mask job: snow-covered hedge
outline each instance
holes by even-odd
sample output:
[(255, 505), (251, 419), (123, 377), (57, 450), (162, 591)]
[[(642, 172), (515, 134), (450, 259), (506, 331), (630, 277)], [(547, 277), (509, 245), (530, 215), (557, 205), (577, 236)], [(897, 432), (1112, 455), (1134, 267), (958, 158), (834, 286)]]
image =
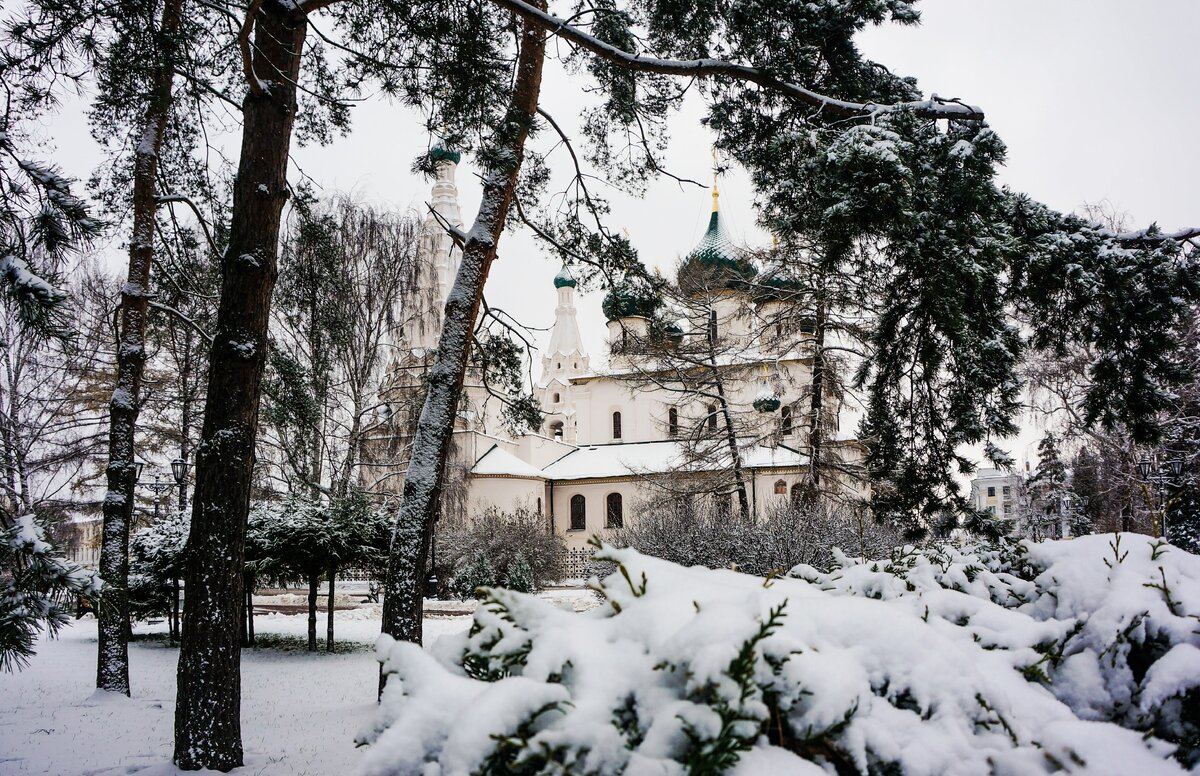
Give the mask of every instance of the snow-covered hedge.
[(730, 571), (684, 568), (628, 550), (602, 550), (619, 570), (599, 585), (608, 603), (578, 615), (536, 598), (499, 589), (490, 591), (468, 635), (442, 638), (429, 652), (384, 638), (377, 647), (389, 679), (374, 726), (364, 735), (367, 774), (711, 774), (892, 774), (1183, 773), (1172, 745), (1143, 728), (1183, 741), (1184, 694), (1199, 675), (1190, 661), (1200, 643), (1200, 559), (1127, 534), (1115, 552), (1104, 537), (966, 551), (940, 548), (822, 574), (800, 566), (793, 577), (765, 579)]

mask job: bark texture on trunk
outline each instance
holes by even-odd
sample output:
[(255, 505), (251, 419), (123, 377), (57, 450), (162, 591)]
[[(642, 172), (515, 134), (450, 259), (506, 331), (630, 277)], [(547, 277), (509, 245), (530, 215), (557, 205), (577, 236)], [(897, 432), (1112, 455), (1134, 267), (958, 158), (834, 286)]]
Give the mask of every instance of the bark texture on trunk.
[(336, 568), (331, 567), (328, 573), (329, 585), (327, 601), (327, 623), (326, 646), (327, 653), (333, 652), (334, 638), (335, 587)]
[(823, 301), (819, 301), (815, 309), (814, 336), (814, 350), (812, 372), (812, 391), (810, 403), (810, 424), (809, 437), (810, 459), (810, 475), (814, 497), (819, 498), (819, 489), (821, 484), (822, 450), (824, 431), (824, 399), (826, 364), (826, 356), (824, 347), (826, 331), (826, 308)]
[(309, 575), (308, 584), (308, 637), (307, 648), (309, 652), (317, 652), (317, 603), (318, 597), (319, 575), (315, 573)]
[(286, 172), (296, 106), (296, 88), (307, 25), (305, 14), (295, 3), (250, 3), (254, 18), (253, 75), (259, 87), (250, 89), (243, 101), (243, 132), (238, 174), (234, 186), (229, 245), (222, 260), (222, 289), (211, 353), (202, 436), (197, 448), (191, 526), (187, 549), (182, 640), (178, 671), (174, 759), (179, 768), (227, 771), (244, 763), (240, 724), (240, 611), (243, 592), (244, 546), (259, 408), (260, 385), (266, 354), (270, 299), (277, 273), (277, 252), (281, 214), (288, 194)]
[(103, 599), (98, 607), (97, 688), (130, 695), (128, 652), (129, 611), (127, 595), (130, 527), (132, 522), (136, 481), (134, 458), (135, 436), (146, 356), (145, 335), (151, 268), (153, 262), (157, 200), (155, 191), (160, 149), (171, 110), (174, 75), (175, 39), (181, 20), (182, 0), (164, 0), (158, 32), (154, 37), (158, 48), (153, 54), (161, 59), (152, 77), (151, 91), (134, 156), (132, 204), (133, 229), (130, 242), (127, 281), (122, 290), (116, 384), (110, 402), (110, 424), (99, 572), (106, 583)]
[(481, 205), (463, 248), (462, 261), (445, 306), (443, 324), (435, 362), (428, 374), (426, 399), (419, 417), (404, 486), (402, 503), (393, 535), (385, 584), (382, 631), (401, 641), (422, 642), (422, 605), (432, 529), (439, 510), (452, 433), (469, 354), (472, 330), (478, 315), (482, 293), (515, 192), (526, 141), (537, 111), (545, 52), (545, 36), (534, 24), (523, 24), (514, 88), (498, 144), (511, 161), (502, 169), (492, 169), (486, 174)]

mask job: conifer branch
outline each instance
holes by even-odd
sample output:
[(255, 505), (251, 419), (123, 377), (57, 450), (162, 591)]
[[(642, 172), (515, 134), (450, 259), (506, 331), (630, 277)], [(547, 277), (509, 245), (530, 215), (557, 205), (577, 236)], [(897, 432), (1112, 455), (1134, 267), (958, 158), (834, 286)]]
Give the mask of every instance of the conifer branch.
[(984, 121), (983, 110), (954, 99), (939, 98), (935, 93), (929, 100), (901, 102), (892, 104), (856, 103), (827, 96), (773, 76), (761, 69), (712, 58), (689, 60), (661, 59), (628, 52), (601, 40), (571, 25), (565, 20), (537, 8), (522, 0), (490, 0), (494, 4), (510, 11), (529, 23), (571, 42), (616, 65), (634, 71), (693, 77), (720, 76), (755, 84), (810, 105), (836, 118), (866, 118), (898, 110), (910, 110), (922, 118), (967, 121)]

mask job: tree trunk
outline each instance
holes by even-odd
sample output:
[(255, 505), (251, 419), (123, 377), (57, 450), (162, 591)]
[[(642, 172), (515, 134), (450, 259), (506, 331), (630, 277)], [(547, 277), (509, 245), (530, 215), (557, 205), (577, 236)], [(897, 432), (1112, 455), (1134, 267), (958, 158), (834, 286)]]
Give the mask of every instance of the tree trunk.
[[(417, 426), (403, 491), (403, 499), (392, 538), (384, 591), (382, 631), (397, 639), (418, 643), (422, 641), (422, 604), (431, 533), (438, 510), (451, 443), (455, 414), (461, 393), (475, 323), (485, 283), (513, 200), (526, 140), (537, 110), (545, 51), (545, 37), (536, 27), (524, 22), (513, 91), (505, 120), (494, 138), (497, 148), (509, 154), (507, 166), (486, 171), (482, 200), (474, 224), (464, 244), (462, 260), (444, 309), (444, 322), (435, 362), (428, 376), (426, 397)], [(545, 9), (544, 0), (537, 0), (538, 7)]]
[(159, 153), (171, 109), (174, 74), (174, 39), (180, 25), (182, 0), (164, 0), (161, 19), (151, 55), (160, 60), (152, 77), (150, 101), (145, 112), (134, 157), (132, 204), (133, 229), (130, 242), (127, 281), (122, 290), (116, 383), (110, 402), (110, 425), (99, 571), (106, 584), (104, 597), (98, 608), (97, 688), (130, 696), (128, 650), (129, 613), (128, 600), (129, 535), (133, 514), (135, 485), (134, 446), (145, 360), (145, 334), (151, 267), (153, 261), (157, 202), (155, 193)]
[(328, 583), (329, 585), (327, 603), (327, 624), (326, 647), (327, 653), (333, 653), (334, 637), (335, 588), (336, 568), (331, 566), (328, 573)]
[(319, 578), (319, 574), (314, 572), (309, 575), (308, 584), (309, 584), (308, 595), (308, 641), (307, 648), (309, 652), (317, 652), (317, 607)]
[(247, 642), (249, 646), (256, 646), (256, 640), (254, 622), (253, 597), (256, 587), (256, 578), (255, 574), (251, 573), (247, 575), (246, 583), (247, 607)]
[(822, 459), (824, 396), (826, 365), (824, 348), (826, 328), (826, 309), (823, 299), (817, 302), (815, 313), (814, 338), (814, 349), (811, 386), (809, 443), (810, 453), (810, 477), (814, 496), (819, 498)]
[(190, 428), (192, 421), (192, 405), (193, 397), (190, 392), (189, 383), (191, 378), (192, 368), (191, 348), (193, 340), (191, 330), (186, 330), (184, 336), (184, 355), (179, 377), (179, 383), (181, 387), (181, 415), (180, 428), (181, 432), (179, 452), (180, 458), (185, 464), (185, 473), (184, 480), (178, 484), (178, 508), (181, 515), (186, 512), (188, 501), (187, 489), (186, 466), (191, 454), (190, 433)]
[(180, 639), (180, 615), (181, 611), (180, 602), (180, 581), (177, 576), (172, 579), (172, 609), (173, 615), (171, 639), (177, 643)]
[(260, 387), (266, 352), (270, 300), (276, 277), (280, 218), (288, 193), (286, 175), (296, 103), (296, 88), (306, 31), (306, 16), (294, 3), (250, 4), (255, 13), (252, 73), (261, 86), (249, 89), (243, 101), (243, 132), (238, 174), (235, 181), (228, 247), (222, 259), (222, 289), (209, 365), (204, 422), (196, 457), (195, 484), (185, 578), (188, 603), (184, 610), (176, 708), (174, 762), (183, 770), (206, 768), (225, 771), (244, 764), (240, 725), (240, 680), (239, 605), (243, 590), (244, 547), (258, 419)]

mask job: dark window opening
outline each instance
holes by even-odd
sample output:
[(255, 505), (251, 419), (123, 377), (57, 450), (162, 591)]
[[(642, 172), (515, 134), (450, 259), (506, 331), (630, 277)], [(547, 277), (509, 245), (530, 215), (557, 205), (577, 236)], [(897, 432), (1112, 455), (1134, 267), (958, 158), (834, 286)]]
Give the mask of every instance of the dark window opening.
[(622, 439), (622, 422), (621, 413), (618, 411), (612, 413), (612, 439)]
[(781, 434), (786, 436), (793, 434), (793, 411), (791, 406), (783, 406), (781, 413)]
[(563, 436), (563, 422), (557, 421), (552, 423), (550, 427), (551, 435), (555, 438), (560, 440)]
[(570, 502), (570, 530), (584, 530), (586, 527), (586, 501), (584, 495), (578, 494), (571, 497)]
[(708, 405), (707, 409), (708, 413), (707, 420), (708, 429), (711, 431), (717, 431), (717, 411), (715, 405)]
[(672, 407), (668, 409), (668, 430), (669, 436), (674, 437), (678, 436), (679, 429), (678, 412), (676, 408)]
[(623, 513), (622, 496), (618, 493), (612, 493), (607, 496), (606, 503), (606, 528), (623, 528)]
[(553, 396), (553, 403), (557, 403), (556, 404), (560, 402), (560, 394), (558, 393), (554, 393)]

